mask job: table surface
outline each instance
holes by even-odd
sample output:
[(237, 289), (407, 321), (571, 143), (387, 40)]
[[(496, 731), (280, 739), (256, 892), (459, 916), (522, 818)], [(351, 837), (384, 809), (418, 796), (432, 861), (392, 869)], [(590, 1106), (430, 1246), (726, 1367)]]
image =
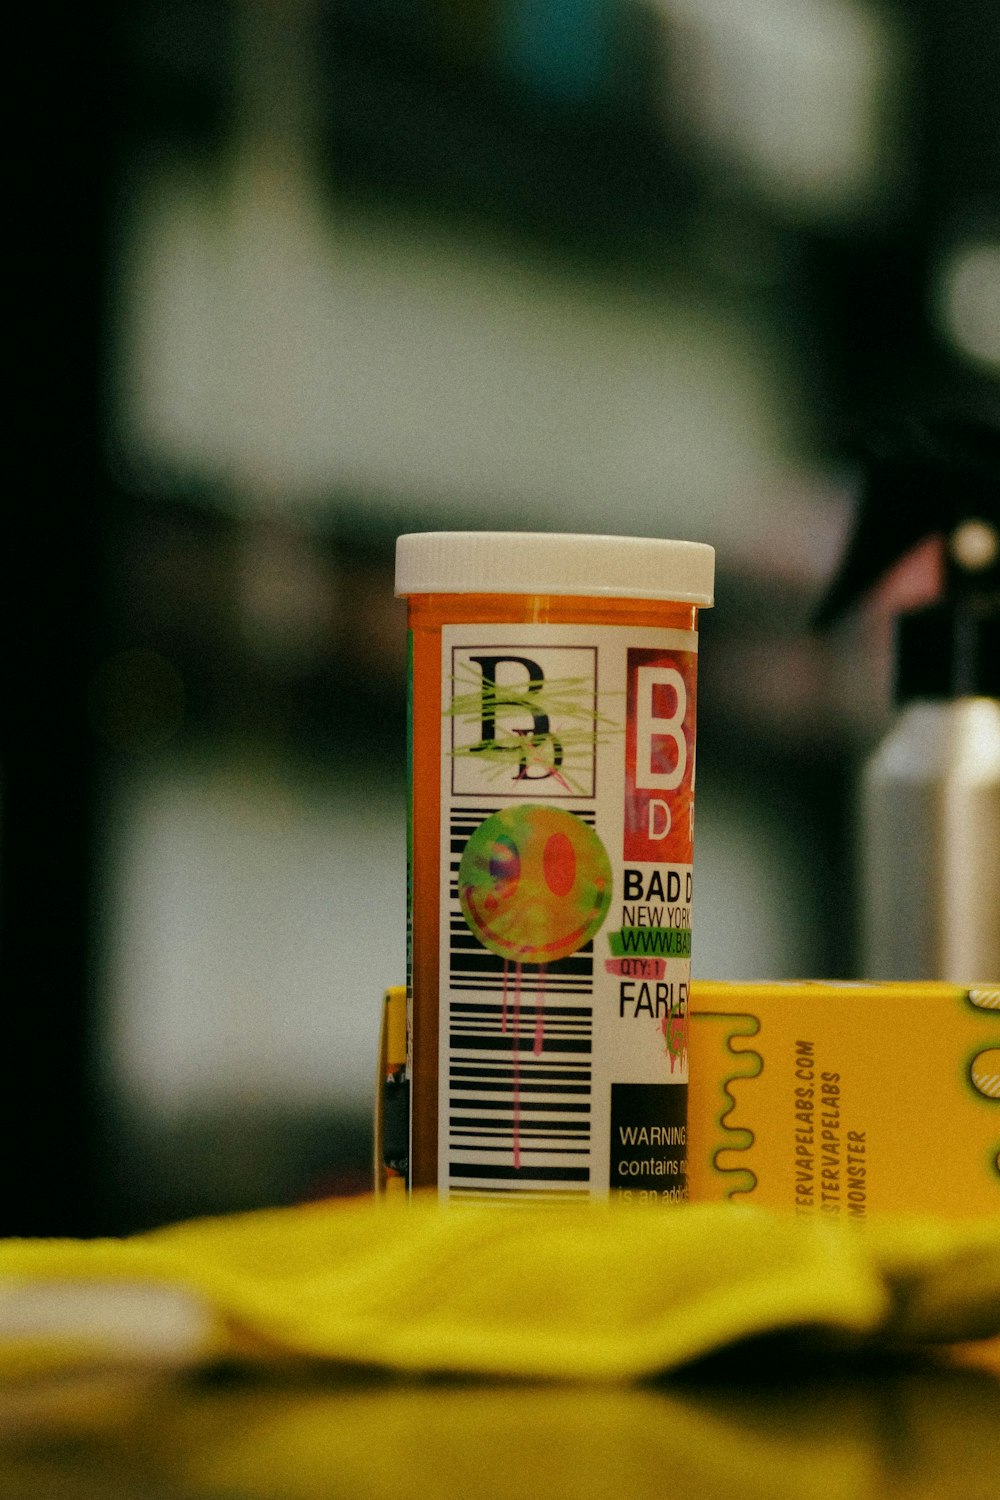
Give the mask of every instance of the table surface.
[(221, 1372), (195, 1379), (110, 1375), (7, 1392), (0, 1403), (0, 1495), (17, 1500), (351, 1500), (474, 1500), (478, 1497), (633, 1500), (667, 1496), (695, 1500), (990, 1500), (1000, 1497), (1000, 1372), (970, 1363), (915, 1361), (852, 1366), (790, 1356), (748, 1348), (651, 1387), (613, 1388), (405, 1380), (295, 1372), (256, 1378)]

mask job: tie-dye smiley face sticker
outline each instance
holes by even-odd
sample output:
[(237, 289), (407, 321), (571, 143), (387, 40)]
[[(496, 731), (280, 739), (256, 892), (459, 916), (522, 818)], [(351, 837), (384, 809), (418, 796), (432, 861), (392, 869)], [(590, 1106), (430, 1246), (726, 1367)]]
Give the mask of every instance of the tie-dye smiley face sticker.
[(487, 817), (468, 839), (459, 864), (458, 884), (461, 907), (470, 929), (488, 950), (517, 963), (546, 964), (568, 956), (584, 946), (598, 932), (610, 907), (613, 877), (608, 854), (594, 829), (569, 811), (548, 805), (518, 804)]

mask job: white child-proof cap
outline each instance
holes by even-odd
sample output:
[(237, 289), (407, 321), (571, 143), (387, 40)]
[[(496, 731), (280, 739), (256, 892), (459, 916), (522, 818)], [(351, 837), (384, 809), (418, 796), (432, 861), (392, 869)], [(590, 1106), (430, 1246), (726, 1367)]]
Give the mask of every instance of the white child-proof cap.
[(707, 607), (714, 603), (714, 548), (704, 543), (663, 539), (581, 534), (513, 532), (427, 532), (402, 535), (397, 539), (395, 594), (481, 594), (560, 595), (673, 601)]

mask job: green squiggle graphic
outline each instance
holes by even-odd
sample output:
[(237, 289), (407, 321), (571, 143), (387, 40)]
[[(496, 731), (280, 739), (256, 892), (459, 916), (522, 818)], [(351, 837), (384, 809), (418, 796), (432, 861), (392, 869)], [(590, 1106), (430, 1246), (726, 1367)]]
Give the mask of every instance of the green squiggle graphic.
[(763, 1060), (759, 1052), (749, 1047), (733, 1047), (733, 1041), (756, 1036), (760, 1030), (759, 1018), (752, 1015), (700, 1011), (691, 1019), (700, 1027), (704, 1022), (723, 1023), (724, 1029), (721, 1039), (726, 1054), (732, 1061), (720, 1079), (716, 1107), (712, 1120), (714, 1139), (711, 1154), (712, 1169), (726, 1180), (725, 1195), (728, 1200), (752, 1193), (757, 1184), (756, 1174), (746, 1165), (732, 1162), (731, 1157), (750, 1150), (756, 1138), (748, 1128), (729, 1126), (728, 1120), (738, 1105), (730, 1086), (738, 1080), (755, 1078), (762, 1072)]

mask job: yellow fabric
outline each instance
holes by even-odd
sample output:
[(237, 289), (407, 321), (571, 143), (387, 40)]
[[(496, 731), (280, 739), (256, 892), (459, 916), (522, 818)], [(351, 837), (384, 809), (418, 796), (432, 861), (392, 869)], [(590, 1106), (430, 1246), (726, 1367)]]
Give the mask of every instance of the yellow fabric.
[(862, 1228), (729, 1205), (692, 1205), (655, 1211), (610, 1205), (441, 1208), (435, 1200), (364, 1199), (192, 1222), (124, 1240), (72, 1241), (13, 1240), (0, 1243), (0, 1375), (10, 1380), (47, 1371), (116, 1363), (183, 1365), (229, 1359), (256, 1365), (302, 1359), (395, 1370), (595, 1381), (631, 1381), (669, 1369), (757, 1333), (806, 1329), (826, 1348), (831, 1340), (885, 1344), (994, 1339), (1000, 1334), (1000, 1223), (874, 1222)]

